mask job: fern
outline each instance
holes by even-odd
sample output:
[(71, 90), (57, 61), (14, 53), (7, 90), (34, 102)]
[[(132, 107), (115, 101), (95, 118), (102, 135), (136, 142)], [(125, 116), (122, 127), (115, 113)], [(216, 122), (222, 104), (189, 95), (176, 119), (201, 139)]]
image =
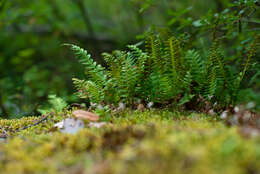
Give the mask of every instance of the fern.
[(46, 107), (41, 106), (36, 110), (42, 114), (46, 114), (51, 112), (58, 113), (62, 112), (68, 105), (66, 101), (61, 98), (56, 96), (57, 95), (48, 95), (48, 101), (49, 107), (44, 106)]
[(77, 89), (79, 97), (88, 99), (94, 103), (110, 103), (117, 104), (122, 101), (129, 106), (133, 106), (136, 99), (140, 99), (144, 102), (167, 103), (174, 101), (174, 104), (182, 105), (192, 101), (198, 101), (202, 96), (213, 104), (216, 102), (221, 104), (221, 106), (226, 107), (235, 102), (237, 94), (239, 90), (240, 84), (246, 73), (250, 67), (251, 58), (255, 55), (259, 40), (259, 36), (252, 44), (248, 52), (248, 55), (242, 70), (239, 74), (235, 73), (232, 69), (232, 65), (228, 65), (220, 45), (220, 40), (216, 39), (209, 51), (208, 57), (203, 58), (196, 50), (189, 50), (184, 54), (179, 40), (175, 37), (171, 35), (167, 37), (168, 33), (161, 36), (152, 32), (147, 35), (145, 44), (146, 52), (134, 45), (128, 45), (128, 51), (120, 51), (116, 50), (111, 53), (103, 53), (104, 59), (108, 67), (106, 70), (91, 59), (91, 56), (83, 49), (74, 45), (70, 45), (76, 56), (85, 67), (87, 77), (86, 80), (73, 79), (75, 85)]
[(161, 53), (162, 53), (161, 48), (161, 43), (160, 41), (154, 33), (153, 32), (147, 36), (146, 43), (146, 52), (147, 52), (149, 56), (148, 61), (148, 70), (151, 71), (156, 69), (156, 71), (161, 71), (163, 69), (163, 65)]
[(75, 78), (74, 77), (73, 82), (76, 87), (78, 91), (78, 96), (81, 98), (86, 98), (90, 99), (91, 102), (96, 103), (102, 103), (104, 100), (104, 92), (103, 88), (99, 86), (92, 81), (90, 81), (80, 80)]
[(174, 37), (171, 37), (167, 40), (166, 45), (166, 55), (169, 56), (171, 63), (172, 69), (171, 69), (173, 77), (173, 80), (176, 81), (180, 80), (181, 66), (181, 50), (179, 41)]
[(230, 84), (229, 88), (234, 89), (231, 91), (232, 101), (234, 105), (236, 103), (239, 90), (242, 80), (243, 80), (246, 73), (250, 67), (250, 63), (252, 58), (256, 53), (258, 46), (259, 48), (260, 40), (260, 35), (258, 34), (252, 44), (251, 44), (247, 54), (247, 57), (244, 64), (243, 65), (243, 69), (236, 77), (235, 75), (233, 81), (232, 86)]
[(144, 71), (145, 65), (147, 61), (148, 55), (140, 50), (137, 46), (131, 45), (127, 47), (131, 50), (129, 51), (115, 51), (111, 54), (107, 53), (103, 53), (104, 59), (108, 65), (108, 70), (106, 71), (107, 75), (107, 81), (103, 87), (104, 95), (104, 100), (110, 102), (114, 103), (123, 102), (130, 105), (133, 103), (134, 99), (137, 94), (141, 94), (142, 88), (141, 84), (144, 76)]
[(194, 50), (188, 50), (186, 54), (185, 59), (188, 62), (186, 63), (193, 79), (198, 85), (202, 86), (205, 81), (206, 70), (205, 61), (203, 60), (198, 52)]
[(122, 98), (122, 100), (126, 102), (131, 104), (133, 101), (133, 100), (135, 93), (135, 89), (138, 79), (138, 75), (137, 68), (135, 65), (134, 60), (131, 54), (129, 53), (128, 52), (127, 58), (124, 60), (121, 71), (121, 79), (118, 79), (121, 85), (118, 86), (120, 90), (120, 95)]
[(91, 55), (85, 50), (75, 45), (70, 44), (66, 44), (64, 45), (70, 46), (71, 50), (75, 53), (76, 57), (78, 58), (80, 63), (84, 65), (85, 69), (85, 72), (87, 76), (88, 80), (90, 80), (94, 82), (101, 87), (102, 86), (106, 84), (107, 80), (107, 74), (104, 68), (100, 65), (99, 65), (91, 59)]
[(131, 51), (131, 52), (133, 55), (137, 60), (137, 66), (139, 69), (140, 73), (143, 73), (144, 71), (145, 65), (147, 61), (148, 57), (148, 54), (143, 52), (142, 50), (135, 45), (129, 45), (128, 47)]
[(183, 80), (184, 84), (185, 90), (190, 93), (191, 91), (191, 89), (193, 78), (190, 72), (191, 71), (187, 71), (187, 73), (185, 75)]
[(246, 73), (249, 68), (250, 64), (250, 62), (252, 58), (256, 53), (258, 47), (260, 43), (260, 34), (258, 35), (257, 35), (255, 40), (254, 41), (251, 45), (250, 47), (247, 55), (248, 55), (245, 62), (243, 66), (244, 68), (241, 73), (239, 84), (240, 84), (244, 77)]
[(166, 65), (166, 69), (168, 69), (168, 71), (167, 76), (168, 74), (170, 81), (171, 79), (172, 93), (172, 99), (173, 97), (175, 102), (177, 105), (177, 96), (184, 91), (186, 91), (185, 87), (186, 89), (184, 78), (186, 72), (184, 70), (182, 64), (183, 59), (182, 58), (182, 50), (180, 45), (180, 41), (176, 38), (174, 36), (170, 36), (165, 42), (164, 40), (165, 46), (164, 50)]
[(73, 81), (74, 84), (78, 90), (78, 96), (82, 98), (87, 98), (91, 100), (91, 101), (95, 103), (99, 103), (104, 102), (104, 86), (106, 86), (109, 81), (108, 80), (107, 73), (103, 67), (95, 62), (91, 58), (90, 54), (87, 53), (87, 51), (75, 45), (67, 44), (66, 45), (70, 46), (71, 49), (79, 60), (79, 62), (83, 64), (85, 68), (85, 72), (87, 76), (87, 81), (74, 78)]
[(161, 75), (159, 72), (155, 71), (150, 74), (149, 77), (146, 82), (146, 89), (147, 93), (146, 93), (148, 101), (156, 102), (161, 103), (159, 102), (164, 102), (172, 98), (172, 93), (174, 92), (171, 87), (171, 83), (168, 77), (166, 76)]

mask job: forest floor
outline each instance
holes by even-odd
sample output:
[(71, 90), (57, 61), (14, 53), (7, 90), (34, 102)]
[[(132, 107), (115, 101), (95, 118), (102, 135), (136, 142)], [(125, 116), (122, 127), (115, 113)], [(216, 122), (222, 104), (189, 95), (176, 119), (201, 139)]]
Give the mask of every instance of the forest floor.
[[(258, 174), (260, 170), (260, 137), (254, 137), (249, 138), (241, 135), (238, 127), (227, 127), (220, 121), (207, 115), (192, 113), (184, 115), (167, 111), (155, 111), (142, 112), (130, 111), (113, 116), (106, 120), (110, 122), (101, 128), (84, 128), (76, 134), (64, 134), (53, 128), (54, 124), (61, 120), (64, 116), (50, 116), (47, 121), (35, 126), (16, 133), (11, 134), (8, 138), (0, 140), (0, 173), (7, 174), (37, 174), (49, 173), (70, 174), (150, 174), (154, 173), (159, 174), (168, 174), (172, 173), (181, 174), (187, 173), (198, 174), (213, 174), (217, 173), (228, 174)], [(11, 120), (0, 120), (1, 131), (5, 130), (10, 133), (19, 128), (31, 124), (40, 117), (25, 117), (21, 119)]]

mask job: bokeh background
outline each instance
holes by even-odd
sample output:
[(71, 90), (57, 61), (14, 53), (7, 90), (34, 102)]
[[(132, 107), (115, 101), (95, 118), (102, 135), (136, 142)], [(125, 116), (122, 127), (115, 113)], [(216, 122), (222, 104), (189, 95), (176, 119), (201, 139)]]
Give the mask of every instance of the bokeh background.
[[(175, 33), (182, 34), (185, 27), (192, 24), (199, 25), (196, 21), (202, 16), (210, 12), (215, 12), (222, 11), (228, 4), (229, 0), (115, 0), (11, 0), (0, 0), (0, 115), (7, 117), (19, 117), (29, 115), (37, 115), (39, 106), (44, 105), (49, 94), (55, 94), (65, 99), (68, 103), (83, 102), (73, 95), (74, 91), (71, 79), (74, 77), (82, 78), (84, 75), (83, 68), (74, 57), (67, 47), (61, 45), (65, 43), (71, 43), (79, 45), (88, 50), (98, 63), (102, 63), (101, 53), (124, 48), (126, 44), (137, 43), (145, 31), (152, 26), (167, 26)], [(190, 32), (188, 28), (186, 32)]]

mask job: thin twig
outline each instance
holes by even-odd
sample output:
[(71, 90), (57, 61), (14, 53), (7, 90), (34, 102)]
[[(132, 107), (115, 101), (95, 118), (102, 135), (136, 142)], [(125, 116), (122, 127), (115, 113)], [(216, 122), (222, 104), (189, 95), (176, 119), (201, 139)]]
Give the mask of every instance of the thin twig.
[[(53, 113), (49, 113), (47, 114), (42, 118), (35, 123), (25, 126), (19, 129), (14, 131), (13, 133), (16, 133), (29, 128), (34, 126), (38, 125), (44, 121), (48, 119), (47, 118)], [(0, 138), (8, 138), (9, 136), (7, 132), (8, 131), (6, 131), (2, 128), (0, 129), (2, 129), (4, 133), (2, 134), (0, 134)]]
[(46, 115), (41, 119), (35, 123), (30, 125), (28, 125), (19, 129), (15, 131), (16, 132), (14, 133), (19, 132), (26, 129), (37, 125), (41, 123), (46, 120), (47, 120), (47, 118), (52, 114), (50, 113), (49, 113)]

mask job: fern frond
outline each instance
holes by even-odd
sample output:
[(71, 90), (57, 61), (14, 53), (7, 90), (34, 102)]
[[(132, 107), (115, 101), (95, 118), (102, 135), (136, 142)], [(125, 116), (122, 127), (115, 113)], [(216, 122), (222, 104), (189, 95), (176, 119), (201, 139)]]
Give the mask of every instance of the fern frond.
[(187, 62), (188, 69), (189, 69), (193, 79), (199, 84), (197, 85), (202, 85), (205, 80), (206, 70), (205, 61), (203, 60), (198, 52), (194, 50), (188, 50), (186, 54), (185, 59)]
[(135, 45), (128, 45), (128, 47), (131, 51), (131, 52), (134, 56), (137, 61), (137, 65), (141, 72), (143, 72), (145, 64), (148, 58), (148, 54), (144, 52), (139, 48)]
[(121, 85), (118, 87), (121, 88), (121, 95), (122, 99), (130, 103), (134, 102), (132, 100), (135, 94), (135, 90), (138, 80), (138, 75), (141, 73), (139, 73), (133, 57), (129, 52), (128, 55), (123, 64), (121, 72), (121, 79), (119, 79), (119, 82), (121, 82)]
[(147, 36), (146, 40), (145, 44), (146, 42), (145, 48), (146, 46), (146, 51), (149, 55), (148, 63), (148, 67), (150, 70), (150, 72), (152, 68), (153, 69), (162, 70), (163, 67), (162, 56), (161, 57), (162, 50), (160, 41), (154, 33), (151, 33), (151, 34)]
[(157, 102), (163, 102), (173, 98), (174, 94), (178, 91), (174, 91), (172, 88), (171, 81), (169, 77), (161, 74), (160, 73), (155, 71), (156, 72), (152, 72), (146, 82), (147, 86), (147, 93), (146, 95), (148, 99), (148, 101)]
[(173, 81), (175, 83), (180, 83), (180, 77), (182, 73), (181, 64), (181, 49), (179, 41), (173, 36), (166, 41), (166, 54), (169, 58), (171, 62), (171, 69)]
[(258, 47), (260, 43), (260, 34), (256, 36), (256, 38), (251, 45), (249, 49), (245, 63), (243, 66), (244, 67), (241, 73), (240, 79), (240, 83), (242, 81), (246, 73), (249, 68), (250, 64), (250, 62), (252, 58), (256, 53)]
[(225, 75), (224, 65), (224, 61), (223, 56), (220, 49), (218, 45), (220, 44), (218, 42), (214, 42), (214, 43), (210, 51), (210, 53), (208, 61), (209, 67), (210, 69), (214, 68), (216, 70), (216, 74), (215, 74), (217, 78), (222, 78), (223, 80), (226, 76)]
[(234, 104), (236, 103), (239, 90), (242, 80), (243, 80), (246, 73), (250, 67), (250, 64), (251, 60), (255, 55), (260, 44), (260, 35), (258, 34), (255, 39), (250, 46), (249, 50), (248, 51), (247, 57), (244, 64), (242, 65), (243, 67), (243, 69), (237, 76), (233, 75), (234, 79), (234, 80), (230, 82), (234, 82), (228, 87), (231, 89), (232, 101)]
[(107, 74), (104, 68), (100, 65), (99, 65), (92, 59), (90, 54), (88, 54), (88, 52), (82, 48), (81, 48), (78, 46), (70, 44), (66, 44), (68, 47), (69, 45), (71, 49), (79, 60), (80, 63), (84, 65), (85, 69), (85, 72), (87, 76), (87, 79), (92, 81), (96, 83), (100, 86), (105, 85), (105, 84), (107, 80)]
[(80, 80), (75, 78), (73, 78), (73, 82), (77, 89), (78, 93), (77, 93), (80, 98), (88, 98), (91, 102), (96, 103), (100, 103), (104, 101), (104, 92), (102, 87), (98, 85), (91, 81)]
[(207, 95), (205, 97), (210, 99), (210, 98), (214, 97), (215, 93), (217, 89), (217, 81), (216, 74), (216, 70), (213, 69), (210, 75), (210, 77), (207, 89), (205, 94)]
[(191, 88), (191, 86), (193, 78), (190, 72), (191, 71), (187, 71), (187, 72), (184, 77), (183, 82), (184, 82), (184, 86), (187, 92), (190, 92)]

